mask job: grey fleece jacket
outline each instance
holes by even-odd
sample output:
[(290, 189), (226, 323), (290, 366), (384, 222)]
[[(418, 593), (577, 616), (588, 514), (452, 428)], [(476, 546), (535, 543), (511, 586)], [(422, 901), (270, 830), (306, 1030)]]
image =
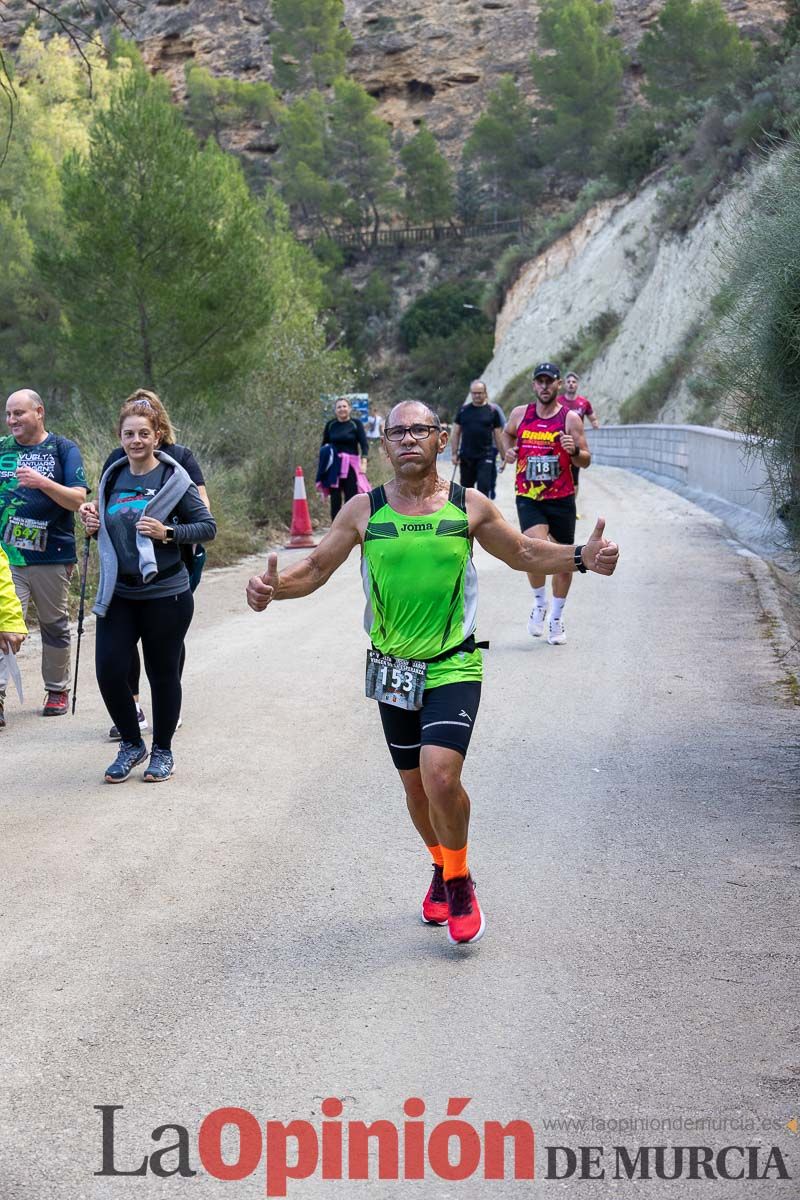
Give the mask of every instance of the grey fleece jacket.
[[(128, 461), (124, 458), (112, 463), (103, 474), (98, 489), (98, 505), (100, 524), (98, 537), (100, 576), (93, 612), (99, 617), (105, 616), (114, 594), (118, 575), (118, 561), (106, 523), (107, 483)], [(142, 514), (165, 523), (186, 494), (194, 485), (184, 468), (165, 452), (158, 449), (155, 453), (157, 459), (173, 468), (173, 472), (155, 497), (150, 500)], [(158, 573), (154, 540), (137, 532), (136, 542), (139, 555), (139, 568), (145, 584), (150, 582)], [(203, 514), (197, 512), (198, 522), (186, 527), (188, 535), (182, 540), (192, 542), (212, 541), (216, 532), (216, 525), (212, 517), (197, 496)]]

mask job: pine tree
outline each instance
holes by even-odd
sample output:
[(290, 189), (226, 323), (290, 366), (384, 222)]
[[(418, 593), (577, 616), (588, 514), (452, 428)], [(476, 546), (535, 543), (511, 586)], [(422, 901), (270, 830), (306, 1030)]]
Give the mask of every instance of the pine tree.
[(707, 98), (747, 72), (753, 64), (753, 50), (726, 15), (719, 0), (666, 0), (664, 7), (639, 44), (638, 55), (646, 75), (645, 94), (651, 102), (669, 109), (679, 108), (682, 101)]
[(275, 304), (281, 234), (270, 234), (263, 207), (251, 196), (237, 160), (221, 152), (212, 138), (202, 149), (170, 99), (168, 83), (135, 69), (114, 93), (108, 109), (98, 115), (92, 128), (88, 155), (71, 154), (62, 165), (63, 226), (58, 236), (44, 234), (39, 240), (36, 262), (62, 307), (65, 327), (63, 345), (65, 377), (91, 397), (119, 397), (138, 385), (164, 389), (172, 399), (195, 396), (233, 378), (254, 361), (257, 335), (267, 326)]
[(57, 232), (61, 221), (61, 190), (59, 167), (66, 153), (87, 148), (92, 112), (107, 104), (110, 91), (129, 64), (120, 64), (119, 72), (111, 72), (95, 47), (88, 50), (92, 71), (91, 93), (86, 69), (65, 38), (57, 36), (44, 42), (33, 27), (28, 27), (9, 66), (14, 75), (16, 93), (13, 132), (0, 173), (0, 372), (8, 378), (25, 378), (33, 368), (44, 378), (53, 376), (55, 335), (59, 320), (58, 307), (39, 276), (34, 260), (34, 239), (44, 231)]
[(347, 190), (332, 178), (332, 154), (327, 103), (320, 92), (314, 90), (306, 96), (296, 100), (285, 109), (281, 122), (281, 144), (277, 168), (277, 173), (282, 195), (296, 222), (315, 233), (321, 232), (329, 236), (347, 201)]
[(614, 11), (610, 0), (544, 0), (539, 19), (539, 44), (555, 53), (546, 55), (534, 54), (531, 58), (531, 68), (544, 109), (539, 114), (542, 149), (547, 159), (566, 167), (586, 169), (604, 138), (611, 130), (620, 96), (623, 70), (622, 52), (618, 42), (606, 32)]
[(345, 223), (358, 232), (370, 229), (373, 237), (377, 234), (382, 218), (382, 210), (396, 205), (397, 198), (390, 186), (394, 171), (391, 155), (390, 131), (388, 126), (375, 112), (376, 102), (359, 83), (352, 79), (340, 78), (334, 82), (334, 97), (329, 110), (330, 132), (330, 165), (332, 180), (346, 192), (347, 198), (340, 211)]
[(192, 64), (186, 69), (186, 112), (188, 121), (202, 139), (213, 135), (219, 143), (224, 130), (249, 122), (262, 124), (277, 120), (279, 105), (276, 93), (269, 83), (260, 81), (248, 82), (226, 77), (214, 76), (205, 68)]
[(511, 75), (501, 77), (497, 88), (489, 94), (486, 110), (479, 117), (465, 146), (465, 161), (476, 165), (487, 186), (495, 217), (514, 215), (535, 203), (540, 191), (536, 178), (536, 170), (539, 165), (532, 125), (533, 114)]
[(446, 159), (439, 150), (434, 136), (422, 121), (415, 136), (402, 147), (399, 157), (404, 169), (404, 211), (407, 218), (413, 222), (436, 224), (449, 221), (453, 215), (454, 203), (452, 171)]
[(278, 87), (290, 91), (305, 90), (311, 87), (324, 88), (344, 72), (346, 58), (352, 44), (352, 38), (344, 24), (344, 0), (273, 0), (272, 15), (278, 27), (271, 36), (274, 77)]

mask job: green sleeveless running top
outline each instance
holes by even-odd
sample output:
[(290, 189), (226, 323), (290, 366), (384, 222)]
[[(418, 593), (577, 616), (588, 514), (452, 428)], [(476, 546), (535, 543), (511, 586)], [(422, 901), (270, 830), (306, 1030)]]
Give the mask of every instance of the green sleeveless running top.
[[(475, 631), (477, 604), (477, 578), (472, 559), (464, 488), (451, 482), (448, 500), (437, 513), (413, 517), (396, 512), (388, 503), (383, 486), (370, 492), (371, 513), (364, 537), (362, 560), (362, 578), (367, 601), (364, 624), (374, 646), (383, 653), (399, 657), (429, 660), (457, 647)], [(427, 687), (482, 678), (482, 660), (480, 650), (458, 653), (428, 666)]]

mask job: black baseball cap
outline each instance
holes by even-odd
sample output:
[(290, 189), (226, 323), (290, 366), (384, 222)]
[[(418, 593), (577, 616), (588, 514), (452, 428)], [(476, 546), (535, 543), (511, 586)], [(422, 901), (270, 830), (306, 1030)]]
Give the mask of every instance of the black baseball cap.
[(532, 378), (536, 378), (540, 376), (545, 376), (554, 380), (561, 378), (561, 373), (559, 368), (551, 362), (544, 362), (535, 367), (532, 373)]

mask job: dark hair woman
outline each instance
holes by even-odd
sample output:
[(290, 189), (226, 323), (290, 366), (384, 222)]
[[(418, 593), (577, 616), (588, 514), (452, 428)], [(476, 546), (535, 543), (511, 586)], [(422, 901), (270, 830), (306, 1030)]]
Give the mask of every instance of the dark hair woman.
[(336, 468), (333, 473), (336, 477), (330, 484), (317, 483), (318, 490), (330, 497), (331, 519), (335, 518), (343, 503), (357, 494), (369, 492), (370, 486), (366, 476), (368, 445), (364, 424), (357, 418), (353, 418), (351, 405), (347, 397), (339, 397), (334, 408), (335, 417), (327, 422), (323, 430), (322, 447), (332, 447), (335, 454)]
[(180, 657), (194, 607), (188, 572), (181, 556), (181, 545), (213, 541), (217, 526), (185, 469), (160, 446), (168, 427), (154, 407), (143, 409), (140, 401), (131, 401), (123, 405), (117, 427), (125, 456), (105, 469), (98, 490), (98, 504), (85, 504), (80, 511), (87, 532), (99, 533), (100, 579), (93, 612), (98, 616), (96, 639), (96, 675), (107, 708), (122, 737), (118, 756), (105, 772), (106, 782), (121, 783), (147, 755), (128, 678), (131, 656), (140, 638), (153, 702), (153, 745), (144, 780), (162, 783), (173, 775), (172, 739), (181, 709)]
[[(136, 405), (132, 411), (140, 414), (152, 411), (157, 415), (162, 431), (161, 449), (165, 451), (183, 467), (197, 488), (201, 498), (210, 511), (210, 503), (202, 470), (190, 448), (176, 442), (176, 433), (166, 409), (156, 393), (146, 389), (138, 389), (125, 400), (125, 405)], [(190, 585), (193, 593), (199, 584), (206, 552), (202, 546), (183, 545), (181, 553), (190, 575)], [(149, 727), (140, 700), (140, 687), (141, 665), (138, 648), (134, 647), (128, 680), (137, 708), (137, 718), (142, 732)], [(110, 453), (101, 470), (101, 476), (111, 464), (125, 457), (125, 451), (119, 445)], [(109, 740), (118, 742), (122, 736), (117, 726), (113, 724), (108, 733)], [(185, 662), (185, 647), (181, 655), (180, 670), (182, 675)], [(179, 716), (178, 727), (182, 723)]]

